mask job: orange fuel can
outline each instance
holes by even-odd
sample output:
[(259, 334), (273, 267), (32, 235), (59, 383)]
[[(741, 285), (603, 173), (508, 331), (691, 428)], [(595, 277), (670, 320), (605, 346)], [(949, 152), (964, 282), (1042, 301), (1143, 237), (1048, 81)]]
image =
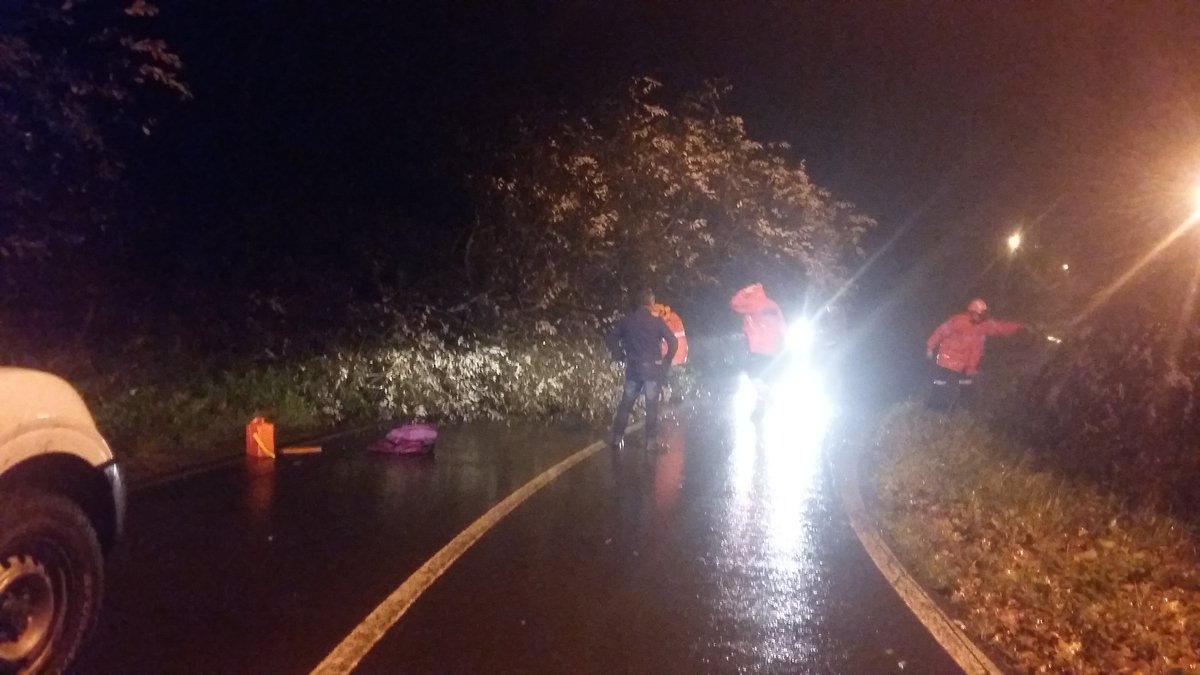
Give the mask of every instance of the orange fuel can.
[(252, 419), (246, 427), (246, 456), (256, 457), (275, 458), (274, 435), (274, 425), (266, 421), (264, 417), (259, 416)]

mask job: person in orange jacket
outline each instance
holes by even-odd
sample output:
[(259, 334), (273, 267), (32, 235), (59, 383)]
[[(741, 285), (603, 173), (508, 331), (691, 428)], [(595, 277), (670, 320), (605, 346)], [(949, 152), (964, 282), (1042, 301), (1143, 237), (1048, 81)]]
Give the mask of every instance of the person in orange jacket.
[[(671, 366), (681, 366), (687, 362), (688, 354), (688, 344), (684, 325), (680, 316), (667, 305), (659, 303), (654, 306), (652, 313), (663, 321), (673, 333), (677, 341), (678, 347), (671, 362)], [(660, 396), (665, 403), (672, 400), (672, 387), (669, 382), (663, 382), (660, 388)], [(668, 355), (668, 346), (665, 339), (662, 343), (663, 358)]]
[(747, 371), (752, 378), (762, 379), (774, 361), (784, 350), (786, 340), (787, 326), (781, 309), (766, 293), (761, 283), (754, 283), (736, 292), (730, 302), (731, 309), (742, 316), (742, 328), (748, 345)]
[[(678, 347), (671, 365), (678, 366), (687, 362), (688, 348), (685, 328), (680, 316), (667, 305), (659, 303), (654, 306), (652, 313), (662, 319), (675, 336), (678, 343)], [(664, 340), (662, 347), (663, 357), (667, 354), (668, 346)]]
[(965, 312), (953, 315), (934, 330), (927, 340), (927, 359), (934, 360), (936, 365), (930, 401), (931, 408), (947, 409), (959, 396), (970, 395), (984, 351), (986, 338), (993, 335), (1002, 336), (1012, 335), (1025, 327), (1022, 323), (996, 320), (988, 317), (988, 308), (984, 300), (977, 298), (969, 302)]

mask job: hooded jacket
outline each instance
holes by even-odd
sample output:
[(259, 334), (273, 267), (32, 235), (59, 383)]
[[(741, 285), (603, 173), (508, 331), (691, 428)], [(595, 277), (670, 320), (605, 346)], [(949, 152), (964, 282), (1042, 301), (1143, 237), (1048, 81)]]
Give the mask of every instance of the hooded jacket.
[(968, 375), (975, 375), (984, 352), (986, 338), (990, 335), (1011, 335), (1024, 327), (1023, 323), (985, 319), (978, 323), (972, 323), (969, 313), (963, 312), (951, 317), (937, 328), (927, 340), (927, 350), (938, 349), (936, 365), (949, 370)]
[(787, 328), (783, 315), (778, 305), (767, 296), (761, 284), (756, 283), (738, 291), (731, 299), (731, 309), (743, 316), (742, 327), (751, 353), (771, 356), (779, 353), (784, 347)]

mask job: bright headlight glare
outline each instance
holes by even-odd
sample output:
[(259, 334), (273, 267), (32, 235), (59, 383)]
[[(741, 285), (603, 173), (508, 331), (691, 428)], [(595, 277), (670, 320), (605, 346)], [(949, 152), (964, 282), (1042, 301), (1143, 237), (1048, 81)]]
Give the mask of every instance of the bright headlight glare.
[(790, 350), (803, 354), (809, 352), (812, 348), (815, 342), (816, 332), (814, 324), (809, 319), (801, 319), (792, 323), (788, 330), (787, 337), (787, 343)]
[(743, 373), (739, 378), (737, 387), (734, 394), (733, 401), (733, 409), (736, 419), (742, 420), (748, 418), (755, 409), (758, 404), (759, 391), (749, 377)]
[[(826, 390), (824, 380), (818, 370), (810, 365), (794, 361), (768, 383), (757, 383), (742, 373), (732, 399), (737, 447), (744, 450), (757, 445), (772, 456), (813, 455), (819, 453), (826, 433), (836, 414), (835, 407)], [(752, 422), (756, 410), (760, 411), (759, 423)]]
[(833, 406), (824, 387), (823, 379), (815, 369), (800, 366), (791, 368), (772, 388), (771, 400), (766, 422), (768, 439), (772, 444), (790, 448), (794, 450), (805, 449), (812, 451), (818, 450), (834, 414)]
[(777, 404), (789, 415), (797, 415), (811, 423), (816, 421), (818, 426), (822, 426), (831, 412), (831, 403), (828, 398), (821, 376), (813, 370), (798, 368), (790, 371), (777, 386)]

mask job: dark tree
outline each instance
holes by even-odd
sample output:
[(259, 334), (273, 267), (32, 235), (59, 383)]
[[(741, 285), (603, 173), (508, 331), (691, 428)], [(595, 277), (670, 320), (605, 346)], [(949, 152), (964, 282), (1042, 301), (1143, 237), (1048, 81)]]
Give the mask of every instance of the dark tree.
[(714, 85), (673, 104), (662, 102), (657, 81), (640, 78), (585, 117), (562, 116), (549, 124), (524, 128), (517, 143), (501, 154), (496, 171), (484, 181), (484, 211), (468, 244), (468, 263), (475, 284), (521, 307), (540, 310), (570, 308), (589, 311), (619, 308), (631, 289), (647, 283), (680, 297), (742, 277), (789, 278), (827, 293), (845, 281), (862, 252), (858, 240), (875, 222), (809, 179), (803, 163), (792, 159), (786, 145), (760, 142), (749, 135), (741, 118), (720, 110), (726, 90)]
[(180, 77), (181, 63), (165, 42), (148, 34), (157, 7), (143, 0), (20, 1), (6, 0), (0, 4), (0, 259), (45, 259), (62, 243), (81, 243), (111, 225), (113, 198), (123, 172), (122, 148), (134, 136), (152, 132), (156, 120), (146, 112), (147, 96), (169, 94), (179, 98), (191, 95)]

